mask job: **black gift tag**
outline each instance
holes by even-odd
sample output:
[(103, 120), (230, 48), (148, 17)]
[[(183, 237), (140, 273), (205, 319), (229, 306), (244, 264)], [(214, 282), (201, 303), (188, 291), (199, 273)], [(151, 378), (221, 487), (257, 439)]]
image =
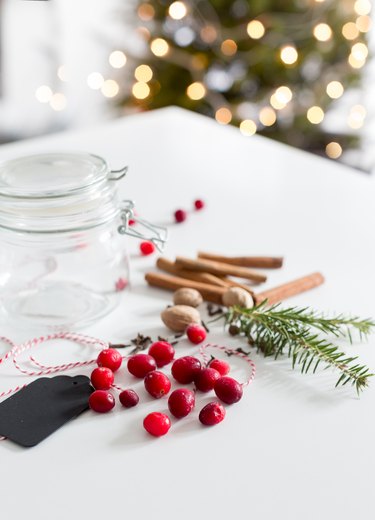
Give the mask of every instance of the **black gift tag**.
[(35, 446), (67, 422), (76, 417), (88, 408), (88, 400), (93, 390), (90, 384), (90, 379), (86, 376), (79, 375), (74, 377), (66, 376), (57, 376), (49, 378), (44, 377), (36, 380), (0, 404), (0, 434), (25, 447)]

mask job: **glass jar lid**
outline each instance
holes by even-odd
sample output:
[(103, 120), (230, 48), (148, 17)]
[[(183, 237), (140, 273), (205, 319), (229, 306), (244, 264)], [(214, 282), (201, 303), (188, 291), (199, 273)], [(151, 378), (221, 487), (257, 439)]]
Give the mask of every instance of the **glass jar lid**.
[(0, 195), (14, 197), (29, 198), (64, 197), (81, 190), (85, 190), (95, 184), (105, 180), (109, 172), (106, 161), (100, 157), (86, 153), (50, 153), (18, 158), (0, 164)]

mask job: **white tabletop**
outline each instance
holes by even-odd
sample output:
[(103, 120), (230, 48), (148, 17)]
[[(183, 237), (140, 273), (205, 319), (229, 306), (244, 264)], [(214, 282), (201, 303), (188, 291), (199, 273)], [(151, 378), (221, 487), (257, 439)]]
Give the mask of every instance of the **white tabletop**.
[[(35, 448), (23, 449), (6, 440), (0, 444), (1, 475), (1, 516), (7, 520), (19, 519), (136, 518), (190, 519), (195, 518), (240, 518), (297, 520), (370, 518), (374, 513), (375, 380), (359, 399), (353, 388), (334, 389), (336, 375), (328, 372), (305, 376), (291, 370), (289, 360), (273, 361), (254, 354), (258, 375), (239, 403), (228, 408), (225, 421), (214, 428), (203, 428), (197, 420), (199, 406), (190, 418), (174, 422), (168, 436), (153, 440), (142, 430), (142, 419), (150, 410), (166, 411), (166, 401), (153, 401), (140, 389), (142, 404), (131, 410), (116, 409), (107, 416), (88, 412), (66, 425)], [(175, 208), (190, 208), (195, 198), (203, 198), (208, 204), (203, 212), (192, 212), (184, 225), (171, 224), (166, 256), (193, 256), (199, 250), (231, 254), (285, 255), (285, 268), (270, 272), (268, 286), (319, 270), (327, 277), (326, 285), (289, 301), (294, 304), (312, 306), (323, 311), (350, 312), (368, 317), (375, 314), (374, 179), (351, 169), (259, 137), (244, 138), (237, 129), (221, 127), (211, 120), (172, 107), (115, 121), (99, 127), (12, 144), (0, 148), (1, 160), (29, 153), (58, 150), (86, 150), (105, 157), (114, 169), (129, 163), (130, 172), (122, 187), (124, 197), (136, 199), (140, 214), (160, 223), (170, 223)], [(115, 312), (84, 332), (113, 342), (124, 341), (139, 332), (167, 334), (158, 315), (171, 298), (169, 293), (146, 287), (143, 274), (154, 265), (155, 257), (139, 257), (136, 240), (129, 241), (132, 263), (132, 286)], [(87, 358), (88, 352), (69, 344), (40, 347), (37, 354), (44, 362)], [(346, 347), (375, 371), (375, 338), (365, 344)], [(0, 366), (1, 390), (21, 380), (10, 367)], [(218, 327), (209, 338), (235, 347), (242, 341), (230, 338)], [(7, 328), (5, 323), (0, 332), (19, 342), (32, 334)], [(197, 351), (184, 343), (178, 347), (180, 353)], [(123, 384), (132, 385), (131, 376), (123, 376)], [(210, 398), (202, 396), (201, 405)]]

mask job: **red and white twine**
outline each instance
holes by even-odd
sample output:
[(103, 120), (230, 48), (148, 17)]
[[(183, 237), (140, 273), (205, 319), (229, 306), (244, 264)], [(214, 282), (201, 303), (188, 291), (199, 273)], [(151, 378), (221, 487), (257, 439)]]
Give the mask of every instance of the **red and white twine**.
[(230, 347), (214, 344), (208, 343), (200, 346), (199, 350), (200, 354), (206, 365), (208, 364), (210, 360), (206, 352), (207, 348), (220, 350), (228, 354), (233, 355), (242, 359), (248, 364), (250, 368), (250, 372), (249, 376), (245, 382), (240, 384), (243, 386), (247, 386), (252, 383), (255, 377), (256, 370), (255, 363), (245, 354), (234, 349), (228, 348)]

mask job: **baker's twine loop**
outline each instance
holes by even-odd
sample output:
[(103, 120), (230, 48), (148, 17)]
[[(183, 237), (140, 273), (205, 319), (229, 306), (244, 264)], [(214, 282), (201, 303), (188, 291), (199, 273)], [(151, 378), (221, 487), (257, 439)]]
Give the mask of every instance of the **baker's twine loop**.
[(210, 359), (206, 352), (207, 349), (217, 349), (222, 351), (227, 354), (236, 356), (244, 360), (248, 364), (250, 368), (250, 372), (249, 376), (245, 382), (241, 383), (243, 387), (247, 386), (252, 383), (255, 377), (256, 371), (255, 364), (249, 356), (237, 350), (229, 348), (229, 347), (211, 343), (207, 343), (201, 345), (199, 349), (200, 354), (206, 365), (208, 365)]

